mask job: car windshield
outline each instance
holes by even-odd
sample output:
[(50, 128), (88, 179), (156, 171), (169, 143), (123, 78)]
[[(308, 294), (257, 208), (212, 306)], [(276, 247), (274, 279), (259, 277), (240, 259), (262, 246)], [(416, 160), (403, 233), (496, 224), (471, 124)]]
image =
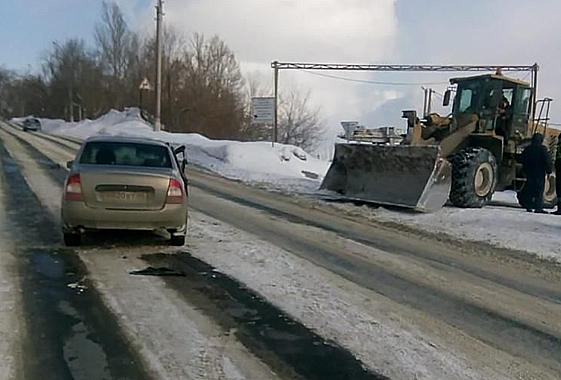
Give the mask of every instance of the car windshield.
[(114, 165), (135, 166), (148, 167), (171, 168), (171, 159), (167, 148), (163, 146), (142, 143), (120, 142), (89, 142), (85, 147), (79, 162), (82, 164), (105, 165)]

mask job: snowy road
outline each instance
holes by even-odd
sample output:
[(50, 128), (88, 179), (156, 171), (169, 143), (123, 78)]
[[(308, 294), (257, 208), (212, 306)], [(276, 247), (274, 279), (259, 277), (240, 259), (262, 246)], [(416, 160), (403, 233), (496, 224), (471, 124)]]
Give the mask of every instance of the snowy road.
[[(561, 269), (554, 264), (472, 243), (444, 243), (391, 229), (361, 217), (343, 214), (335, 207), (304, 198), (275, 194), (191, 170), (191, 209), (189, 241), (181, 252), (162, 245), (161, 237), (143, 234), (130, 236), (107, 234), (91, 236), (82, 249), (71, 251), (60, 247), (58, 232), (58, 212), (65, 161), (72, 159), (77, 144), (51, 136), (24, 133), (2, 123), (0, 132), (2, 215), (0, 222), (3, 260), (0, 266), (2, 277), (3, 316), (0, 328), (3, 337), (0, 354), (10, 373), (7, 378), (35, 378), (27, 373), (48, 368), (60, 378), (92, 378), (90, 367), (100, 369), (95, 378), (230, 379), (306, 378), (380, 378), (376, 373), (392, 379), (557, 379), (561, 377)], [(150, 265), (170, 267), (188, 276), (163, 278), (131, 276), (128, 272)], [(34, 365), (30, 358), (34, 353), (45, 359)]]

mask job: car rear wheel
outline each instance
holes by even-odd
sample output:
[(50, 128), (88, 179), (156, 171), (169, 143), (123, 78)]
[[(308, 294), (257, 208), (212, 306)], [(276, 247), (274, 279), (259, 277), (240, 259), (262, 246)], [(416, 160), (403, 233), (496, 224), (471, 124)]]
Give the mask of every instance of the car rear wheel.
[(64, 238), (64, 242), (66, 246), (79, 246), (81, 243), (81, 234), (71, 233), (65, 233), (63, 234)]
[(170, 241), (171, 245), (176, 246), (182, 246), (185, 244), (186, 236), (184, 235), (173, 235), (172, 233)]

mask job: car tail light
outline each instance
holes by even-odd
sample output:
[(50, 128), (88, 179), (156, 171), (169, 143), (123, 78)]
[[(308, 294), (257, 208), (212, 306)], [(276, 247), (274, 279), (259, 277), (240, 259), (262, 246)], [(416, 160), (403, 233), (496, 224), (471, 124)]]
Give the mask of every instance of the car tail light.
[(168, 187), (166, 203), (171, 204), (179, 204), (183, 203), (183, 187), (180, 182), (173, 178), (170, 178)]
[(83, 195), (82, 191), (80, 175), (78, 174), (73, 174), (67, 179), (65, 191), (65, 196), (66, 200), (71, 201), (83, 201)]

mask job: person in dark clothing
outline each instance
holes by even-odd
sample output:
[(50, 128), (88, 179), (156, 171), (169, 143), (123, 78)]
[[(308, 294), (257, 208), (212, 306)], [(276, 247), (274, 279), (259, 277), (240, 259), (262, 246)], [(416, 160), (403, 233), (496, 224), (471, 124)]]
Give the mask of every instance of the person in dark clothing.
[(522, 152), (522, 165), (527, 179), (525, 187), (525, 206), (528, 212), (533, 210), (537, 213), (546, 213), (543, 209), (543, 194), (546, 175), (551, 174), (552, 170), (552, 165), (550, 156), (547, 150), (543, 145), (544, 135), (537, 133), (532, 136), (531, 144)]
[(496, 131), (497, 135), (503, 136), (505, 141), (507, 141), (510, 139), (509, 122), (508, 111), (510, 104), (507, 98), (503, 95), (497, 111), (498, 116), (496, 123)]
[(557, 146), (555, 161), (556, 183), (556, 190), (558, 195), (557, 200), (557, 209), (555, 212), (556, 215), (561, 215), (561, 135), (558, 135)]

